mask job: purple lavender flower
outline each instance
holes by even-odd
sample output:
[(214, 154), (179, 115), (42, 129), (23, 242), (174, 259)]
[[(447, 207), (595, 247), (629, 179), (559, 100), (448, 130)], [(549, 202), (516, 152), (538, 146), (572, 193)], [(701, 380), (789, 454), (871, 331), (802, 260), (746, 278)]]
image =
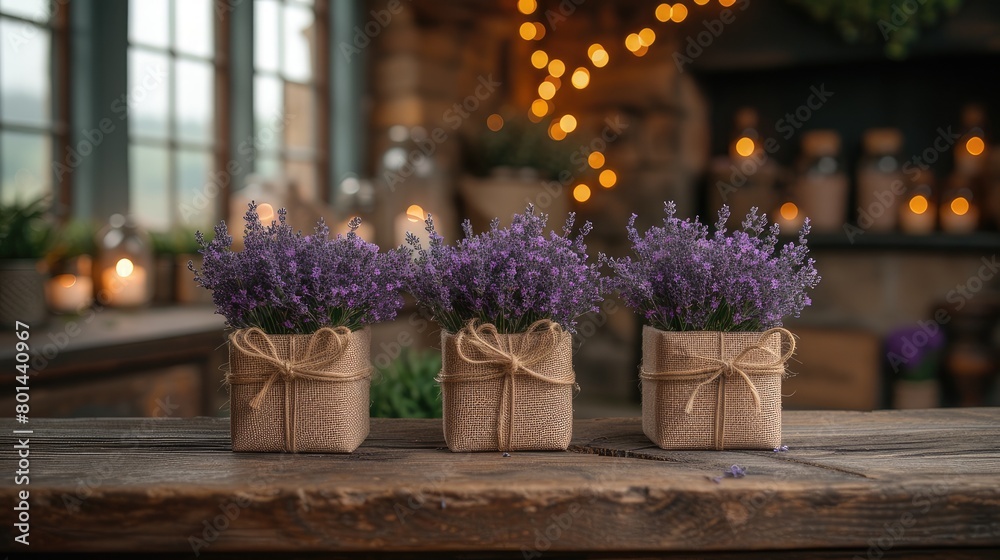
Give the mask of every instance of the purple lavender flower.
[(729, 469), (725, 470), (721, 476), (713, 477), (712, 480), (717, 483), (720, 483), (722, 479), (727, 477), (736, 478), (741, 478), (745, 476), (748, 469), (745, 468), (738, 465), (734, 464)]
[(786, 316), (799, 316), (802, 309), (811, 303), (806, 291), (817, 286), (820, 278), (808, 253), (806, 238), (810, 228), (808, 218), (800, 231), (798, 243), (789, 243), (778, 249), (778, 224), (768, 225), (766, 217), (753, 208), (744, 220), (742, 229), (728, 233), (724, 225), (730, 216), (728, 207), (722, 207), (714, 234), (698, 220), (682, 220), (676, 217), (676, 205), (668, 201), (662, 227), (653, 227), (641, 235), (635, 227), (635, 214), (631, 217), (627, 229), (634, 256), (617, 259), (601, 254), (598, 261), (612, 268), (613, 275), (605, 280), (604, 291), (617, 290), (628, 306), (636, 310), (649, 325), (662, 330), (687, 331), (759, 331), (779, 325)]
[(510, 227), (500, 228), (498, 219), (493, 221), (488, 231), (474, 235), (468, 220), (462, 225), (466, 237), (453, 245), (446, 245), (435, 229), (432, 218), (428, 215), (426, 228), (430, 235), (429, 247), (423, 248), (415, 235), (408, 236), (408, 242), (416, 251), (417, 256), (409, 288), (421, 307), (450, 332), (456, 332), (472, 319), (494, 324), (501, 333), (522, 332), (536, 320), (549, 319), (574, 333), (577, 316), (597, 309), (601, 298), (599, 266), (589, 262), (584, 239), (591, 229), (591, 223), (585, 223), (576, 237), (571, 237), (575, 216), (570, 214), (561, 236), (555, 232), (545, 233), (548, 215), (535, 212), (530, 204), (524, 213), (515, 215)]
[(378, 246), (364, 241), (356, 233), (361, 219), (351, 220), (349, 233), (331, 238), (327, 227), (321, 219), (312, 235), (304, 235), (287, 224), (285, 209), (278, 210), (278, 221), (265, 226), (260, 222), (255, 203), (251, 203), (245, 217), (244, 250), (236, 252), (231, 250), (232, 240), (224, 221), (215, 227), (215, 239), (209, 242), (200, 231), (196, 235), (205, 262), (199, 271), (190, 262), (188, 268), (195, 272), (195, 280), (203, 287), (212, 290), (218, 313), (224, 315), (231, 328), (258, 327), (270, 334), (307, 334), (324, 327), (346, 326), (354, 330), (368, 324), (392, 320), (403, 304), (401, 293), (409, 274), (409, 250), (403, 247), (380, 253)]

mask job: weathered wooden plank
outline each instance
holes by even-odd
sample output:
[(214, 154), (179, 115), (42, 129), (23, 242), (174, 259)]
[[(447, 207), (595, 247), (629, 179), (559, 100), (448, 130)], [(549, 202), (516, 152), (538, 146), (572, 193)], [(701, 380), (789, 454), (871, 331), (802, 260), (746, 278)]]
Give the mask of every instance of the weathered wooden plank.
[[(438, 420), (373, 420), (371, 438), (351, 455), (230, 454), (227, 421), (218, 419), (154, 420), (32, 420), (32, 549), (39, 550), (136, 551), (218, 552), (225, 551), (510, 551), (518, 555), (559, 551), (712, 551), (822, 549), (886, 552), (921, 547), (1000, 547), (1000, 482), (996, 443), (1000, 438), (1000, 410), (924, 411), (901, 413), (786, 413), (784, 428), (790, 452), (666, 452), (643, 439), (637, 418), (578, 421), (571, 453), (453, 454), (445, 449)], [(749, 468), (747, 478), (711, 481), (734, 462)], [(17, 489), (10, 477), (0, 482), (0, 492), (10, 504)], [(0, 533), (9, 544), (12, 528), (7, 524)], [(14, 463), (10, 447), (0, 454)]]

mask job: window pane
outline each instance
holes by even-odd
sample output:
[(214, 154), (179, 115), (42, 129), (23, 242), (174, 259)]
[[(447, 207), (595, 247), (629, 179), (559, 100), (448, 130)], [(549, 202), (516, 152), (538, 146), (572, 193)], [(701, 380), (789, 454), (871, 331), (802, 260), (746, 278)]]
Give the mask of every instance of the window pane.
[(0, 0), (0, 12), (21, 17), (42, 23), (47, 23), (51, 15), (51, 8), (49, 0)]
[(208, 195), (219, 192), (217, 188), (208, 186), (209, 174), (212, 167), (212, 156), (210, 152), (182, 150), (177, 152), (175, 163), (175, 175), (178, 186), (178, 206), (180, 210), (180, 224), (186, 228), (203, 228), (210, 225), (214, 222), (216, 200)]
[(319, 200), (316, 182), (316, 164), (312, 161), (285, 161), (285, 173), (289, 180), (292, 186), (304, 200)]
[(259, 175), (270, 178), (273, 178), (282, 175), (280, 160), (274, 156), (267, 156), (259, 155), (255, 160), (255, 172)]
[(314, 21), (314, 15), (311, 9), (293, 5), (286, 5), (284, 9), (284, 32), (283, 73), (289, 79), (302, 82), (312, 81), (312, 74), (313, 49), (315, 32)]
[(2, 172), (2, 185), (0, 191), (3, 203), (10, 203), (16, 200), (27, 202), (50, 192), (51, 174), (49, 163), (51, 159), (51, 138), (46, 134), (36, 134), (5, 131), (0, 134), (0, 172)]
[(169, 0), (129, 0), (129, 38), (130, 42), (154, 47), (167, 48), (169, 44)]
[(254, 106), (255, 134), (254, 138), (257, 149), (270, 150), (277, 150), (281, 143), (282, 126), (281, 122), (284, 116), (282, 108), (282, 81), (276, 78), (267, 76), (255, 76), (254, 81)]
[(285, 127), (285, 139), (286, 147), (290, 149), (313, 149), (314, 145), (313, 137), (315, 116), (314, 93), (311, 87), (292, 83), (285, 83), (285, 112), (287, 123)]
[(131, 134), (139, 136), (158, 138), (166, 138), (169, 133), (168, 119), (169, 87), (169, 74), (170, 66), (167, 56), (135, 48), (129, 50), (129, 125)]
[(178, 51), (198, 56), (211, 57), (214, 51), (213, 14), (213, 8), (211, 0), (175, 0), (175, 22), (174, 45)]
[(0, 101), (0, 117), (3, 121), (40, 126), (48, 126), (51, 118), (50, 79), (50, 34), (46, 29), (22, 22), (6, 19), (0, 19)]
[(213, 66), (208, 63), (177, 59), (175, 63), (175, 97), (176, 101), (175, 112), (176, 117), (175, 130), (179, 139), (208, 145), (212, 145), (213, 135), (214, 97)]
[(130, 211), (137, 219), (140, 224), (149, 229), (163, 231), (169, 229), (171, 220), (170, 203), (168, 192), (169, 170), (168, 150), (164, 148), (136, 145), (131, 145), (130, 150)]
[(278, 30), (280, 12), (278, 4), (272, 0), (254, 0), (254, 69), (276, 72), (279, 70), (279, 54), (280, 48)]

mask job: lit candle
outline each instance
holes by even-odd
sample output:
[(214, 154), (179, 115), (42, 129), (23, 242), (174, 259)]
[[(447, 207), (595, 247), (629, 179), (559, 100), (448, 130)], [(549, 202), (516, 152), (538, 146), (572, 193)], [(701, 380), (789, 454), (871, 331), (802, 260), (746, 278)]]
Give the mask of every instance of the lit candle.
[(936, 207), (924, 194), (916, 194), (909, 198), (906, 204), (900, 206), (899, 219), (900, 227), (905, 233), (914, 234), (927, 234), (934, 231), (937, 211)]
[(940, 213), (941, 224), (942, 230), (949, 233), (964, 234), (975, 232), (979, 219), (979, 210), (971, 203), (969, 199), (963, 196), (957, 196), (948, 203), (941, 206)]
[(46, 285), (46, 295), (50, 309), (57, 313), (76, 313), (92, 304), (93, 283), (90, 277), (67, 274), (60, 274), (49, 280)]
[(426, 249), (429, 245), (430, 239), (430, 235), (425, 229), (425, 224), (426, 214), (421, 206), (414, 204), (409, 206), (405, 212), (397, 216), (395, 220), (395, 232), (398, 243), (406, 243), (406, 233), (411, 231), (419, 240), (422, 247)]
[(137, 266), (128, 258), (123, 258), (118, 260), (113, 268), (108, 268), (102, 271), (102, 285), (107, 295), (107, 304), (113, 306), (138, 306), (147, 303), (149, 298), (149, 292), (147, 284), (147, 274), (144, 268)]
[(777, 219), (775, 220), (779, 225), (781, 234), (786, 235), (794, 235), (798, 233), (804, 222), (804, 217), (797, 205), (793, 202), (789, 201), (782, 204), (776, 213)]

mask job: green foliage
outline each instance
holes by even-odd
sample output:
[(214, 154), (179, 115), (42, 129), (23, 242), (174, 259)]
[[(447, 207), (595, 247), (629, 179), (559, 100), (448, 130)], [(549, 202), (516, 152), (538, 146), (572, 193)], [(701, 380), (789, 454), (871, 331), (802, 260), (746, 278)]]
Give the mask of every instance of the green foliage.
[(481, 176), (488, 176), (492, 170), (501, 167), (509, 167), (514, 169), (529, 168), (537, 170), (543, 178), (556, 178), (560, 172), (570, 167), (570, 152), (568, 148), (549, 138), (545, 122), (533, 123), (526, 118), (517, 114), (505, 114), (503, 127), (495, 132), (483, 127), (467, 134), (465, 138), (465, 164), (467, 169), (474, 174)]
[(845, 42), (852, 44), (860, 42), (885, 42), (884, 50), (887, 57), (895, 59), (906, 58), (911, 45), (919, 38), (922, 28), (936, 25), (946, 16), (954, 14), (962, 5), (962, 0), (921, 0), (917, 2), (904, 2), (900, 0), (787, 0), (790, 4), (800, 7), (818, 21), (833, 24)]
[(96, 251), (95, 240), (97, 229), (92, 222), (80, 220), (74, 220), (61, 227), (53, 236), (52, 245), (49, 255), (50, 261), (56, 261), (78, 257), (84, 255), (95, 255)]
[[(198, 253), (201, 248), (196, 239), (195, 235), (196, 231), (191, 229), (178, 228), (167, 232), (150, 232), (150, 236), (152, 243), (153, 252), (157, 255), (193, 255)], [(211, 230), (205, 234), (206, 241), (210, 241), (215, 236)]]
[(438, 418), (442, 416), (442, 409), (440, 387), (434, 378), (441, 370), (441, 357), (439, 352), (431, 351), (414, 351), (407, 349), (385, 369), (380, 369), (380, 374), (373, 382), (371, 388), (371, 416), (391, 418)]
[(52, 227), (47, 218), (49, 206), (49, 197), (42, 197), (26, 203), (16, 202), (9, 205), (0, 205), (0, 259), (39, 259), (44, 256), (50, 245), (52, 234)]

